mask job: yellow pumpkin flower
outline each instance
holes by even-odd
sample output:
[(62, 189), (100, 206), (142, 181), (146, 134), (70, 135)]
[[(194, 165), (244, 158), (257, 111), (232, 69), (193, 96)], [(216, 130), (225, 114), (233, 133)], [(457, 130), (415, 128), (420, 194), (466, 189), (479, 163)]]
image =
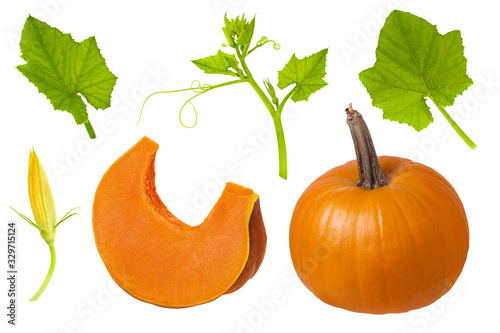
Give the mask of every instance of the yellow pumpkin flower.
[(49, 246), (51, 257), (51, 264), (47, 275), (42, 285), (34, 296), (29, 301), (36, 301), (47, 286), (52, 276), (55, 266), (55, 254), (54, 241), (56, 233), (56, 229), (59, 224), (73, 215), (78, 215), (78, 213), (71, 213), (75, 208), (71, 210), (58, 221), (57, 220), (55, 205), (51, 189), (45, 172), (34, 150), (30, 151), (28, 166), (28, 191), (30, 203), (35, 222), (31, 221), (28, 217), (23, 214), (18, 212), (14, 208), (10, 207), (25, 220), (40, 231), (40, 235)]
[(53, 242), (55, 235), (55, 227), (57, 220), (55, 205), (51, 189), (44, 170), (34, 150), (30, 151), (28, 167), (28, 190), (31, 207), (36, 225), (39, 227), (42, 237), (48, 242)]

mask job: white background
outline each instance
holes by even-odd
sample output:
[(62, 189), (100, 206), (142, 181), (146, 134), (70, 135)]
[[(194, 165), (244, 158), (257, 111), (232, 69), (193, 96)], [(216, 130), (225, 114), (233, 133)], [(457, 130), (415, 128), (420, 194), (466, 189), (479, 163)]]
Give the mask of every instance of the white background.
[[(2, 103), (1, 138), (1, 268), (5, 271), (6, 223), (10, 220), (18, 221), (18, 327), (6, 325), (6, 279), (0, 283), (1, 325), (11, 332), (107, 332), (111, 331), (192, 332), (382, 332), (387, 333), (499, 331), (498, 312), (500, 272), (498, 268), (500, 222), (498, 216), (498, 137), (500, 82), (498, 33), (500, 28), (495, 1), (418, 1), (283, 1), (245, 0), (165, 1), (30, 0), (11, 2), (0, 11), (1, 74), (0, 89)], [(353, 313), (326, 305), (313, 296), (297, 279), (288, 252), (288, 227), (295, 202), (307, 185), (324, 172), (355, 157), (343, 109), (351, 102), (362, 112), (370, 128), (379, 154), (414, 158), (440, 171), (455, 187), (467, 210), (471, 237), (468, 261), (456, 285), (447, 295), (429, 307), (404, 314), (379, 316)], [(254, 189), (260, 196), (268, 237), (266, 257), (258, 274), (237, 292), (204, 305), (178, 310), (161, 308), (138, 301), (119, 289), (111, 280), (94, 245), (91, 217), (93, 195), (101, 176), (110, 165), (145, 134), (160, 144), (156, 165), (158, 194), (173, 213), (193, 225), (201, 223), (222, 190), (213, 180), (210, 173), (221, 173), (231, 162), (239, 165), (229, 180)], [(409, 11), (437, 25), (441, 34), (456, 29), (462, 30), (469, 75), (476, 83), (449, 110), (464, 130), (479, 146), (472, 152), (432, 106), (435, 122), (419, 134), (407, 126), (383, 120), (380, 109), (373, 108), (368, 94), (358, 78), (358, 72), (373, 65), (378, 33), (385, 18), (393, 7)], [(227, 79), (216, 75), (205, 75), (188, 61), (214, 54), (225, 40), (221, 28), (225, 10), (232, 16), (245, 12), (249, 17), (256, 13), (255, 43), (262, 34), (279, 42), (282, 50), (274, 51), (270, 43), (253, 54), (247, 61), (258, 81), (268, 76), (275, 85), (278, 72), (295, 51), (299, 58), (329, 46), (326, 80), (330, 85), (310, 97), (310, 102), (289, 103), (284, 112), (290, 180), (278, 178), (277, 147), (267, 111), (248, 84), (217, 89), (195, 100), (199, 115), (197, 127), (189, 130), (178, 124), (178, 109), (191, 93), (154, 96), (147, 104), (142, 122), (134, 128), (144, 96), (155, 91), (188, 87), (194, 79), (213, 84)], [(78, 42), (94, 34), (110, 69), (119, 77), (113, 95), (112, 108), (104, 111), (88, 110), (99, 139), (89, 140), (83, 127), (77, 127), (69, 113), (54, 112), (48, 100), (14, 68), (22, 63), (18, 43), (23, 24), (29, 13), (72, 35)], [(49, 265), (49, 252), (37, 231), (9, 210), (10, 205), (30, 216), (26, 179), (29, 150), (34, 146), (51, 182), (59, 216), (74, 206), (82, 206), (81, 215), (64, 222), (58, 229), (56, 241), (57, 263), (53, 279), (38, 302), (27, 302), (43, 280)], [(204, 203), (199, 194), (207, 188), (216, 189)], [(193, 119), (189, 109), (183, 116), (187, 124)]]

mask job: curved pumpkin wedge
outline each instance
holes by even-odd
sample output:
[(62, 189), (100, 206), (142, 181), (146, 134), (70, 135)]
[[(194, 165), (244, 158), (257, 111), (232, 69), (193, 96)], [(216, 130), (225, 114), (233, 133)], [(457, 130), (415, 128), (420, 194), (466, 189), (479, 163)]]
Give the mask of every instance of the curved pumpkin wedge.
[(97, 249), (108, 271), (117, 284), (133, 297), (159, 306), (176, 308), (193, 306), (211, 301), (226, 293), (234, 292), (242, 286), (256, 273), (264, 257), (267, 239), (260, 209), (259, 198), (251, 189), (232, 183), (227, 183), (219, 199), (203, 223), (193, 227), (182, 222), (169, 211), (156, 193), (154, 165), (158, 144), (144, 136), (140, 141), (116, 161), (107, 171), (100, 181), (95, 196), (93, 210), (93, 229)]

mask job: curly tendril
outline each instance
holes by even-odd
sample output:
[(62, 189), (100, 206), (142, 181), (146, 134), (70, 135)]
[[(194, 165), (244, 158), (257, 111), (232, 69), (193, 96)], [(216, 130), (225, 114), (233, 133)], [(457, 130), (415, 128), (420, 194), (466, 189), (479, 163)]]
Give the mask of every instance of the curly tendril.
[(265, 44), (271, 42), (273, 43), (273, 47), (275, 50), (279, 50), (281, 46), (276, 42), (273, 40), (269, 40), (266, 36), (262, 36), (258, 42), (257, 43), (257, 47), (263, 46)]
[[(256, 44), (248, 53), (249, 54), (255, 50), (256, 49), (266, 44), (271, 42), (273, 43), (273, 47), (275, 50), (279, 50), (281, 48), (280, 44), (279, 44), (273, 40), (269, 40), (266, 36), (262, 36), (258, 42)], [(224, 43), (222, 43), (223, 48), (224, 47), (227, 47), (231, 45)]]
[[(179, 111), (179, 121), (182, 126), (186, 128), (192, 128), (196, 126), (197, 122), (197, 112), (196, 108), (192, 102), (188, 101), (187, 102), (183, 104), (183, 105)], [(183, 123), (182, 118), (182, 113), (184, 108), (188, 103), (192, 106), (195, 118), (194, 123), (193, 125), (189, 126), (187, 126)]]
[[(241, 79), (226, 82), (219, 84), (215, 85), (205, 84), (202, 85), (199, 80), (195, 80), (191, 83), (191, 87), (189, 88), (167, 91), (161, 91), (150, 94), (144, 101), (142, 105), (140, 115), (136, 126), (138, 126), (141, 119), (144, 107), (149, 98), (156, 94), (169, 93), (188, 91), (192, 91), (196, 93), (196, 94), (187, 100), (182, 106), (179, 111), (179, 121), (182, 126), (186, 128), (192, 128), (196, 126), (197, 122), (197, 113), (196, 109), (194, 105), (191, 101), (195, 98), (205, 93), (214, 89), (226, 86), (244, 82), (248, 82), (248, 78), (239, 78)], [(189, 126), (185, 125), (182, 120), (182, 113), (184, 109), (187, 104), (191, 104), (193, 108), (195, 119), (193, 125)]]
[(207, 90), (212, 88), (212, 86), (211, 85), (207, 83), (203, 85), (202, 86), (200, 80), (194, 80), (191, 84), (191, 88), (194, 92), (199, 93), (199, 92)]
[[(144, 101), (142, 105), (140, 115), (136, 126), (138, 126), (142, 117), (144, 107), (149, 98), (156, 94), (169, 93), (179, 92), (186, 91), (192, 91), (196, 93), (196, 94), (185, 102), (182, 106), (179, 111), (179, 121), (182, 126), (186, 128), (192, 128), (196, 126), (197, 122), (197, 111), (195, 105), (190, 101), (198, 96), (214, 88), (208, 84), (203, 84), (203, 86), (199, 80), (194, 80), (191, 84), (190, 88), (168, 91), (163, 91), (155, 92), (149, 95)], [(182, 113), (184, 109), (187, 104), (191, 104), (193, 108), (194, 115), (195, 117), (194, 124), (190, 126), (185, 125), (182, 120)]]

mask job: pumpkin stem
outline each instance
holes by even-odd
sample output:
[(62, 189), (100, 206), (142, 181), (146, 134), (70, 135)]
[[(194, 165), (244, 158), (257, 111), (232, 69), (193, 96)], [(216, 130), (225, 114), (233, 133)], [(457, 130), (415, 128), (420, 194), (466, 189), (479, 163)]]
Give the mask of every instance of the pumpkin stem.
[(347, 120), (353, 140), (356, 154), (358, 170), (358, 179), (355, 185), (370, 190), (384, 186), (389, 184), (381, 168), (369, 130), (361, 114), (352, 108), (352, 103), (350, 103), (348, 108), (346, 108)]

